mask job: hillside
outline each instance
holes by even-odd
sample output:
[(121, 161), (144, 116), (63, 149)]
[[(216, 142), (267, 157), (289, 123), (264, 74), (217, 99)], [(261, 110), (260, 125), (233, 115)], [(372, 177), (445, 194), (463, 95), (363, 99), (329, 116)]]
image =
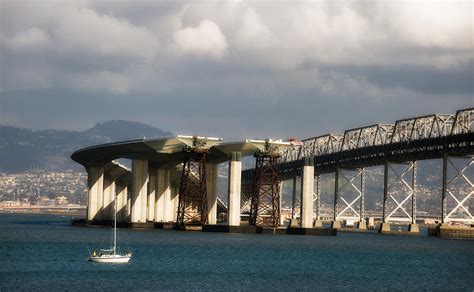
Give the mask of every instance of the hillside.
[(12, 173), (35, 169), (62, 171), (70, 169), (77, 170), (82, 169), (82, 167), (70, 159), (70, 155), (76, 150), (87, 146), (117, 141), (168, 136), (173, 134), (172, 133), (147, 125), (135, 122), (117, 120), (97, 124), (93, 127), (85, 131), (44, 130), (36, 131), (28, 129), (0, 125), (0, 172)]

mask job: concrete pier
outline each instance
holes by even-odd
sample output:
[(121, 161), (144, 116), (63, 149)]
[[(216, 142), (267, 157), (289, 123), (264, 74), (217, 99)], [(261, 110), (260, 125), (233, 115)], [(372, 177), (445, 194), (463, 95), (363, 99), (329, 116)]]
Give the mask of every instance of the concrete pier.
[(147, 216), (146, 220), (149, 222), (153, 222), (155, 217), (155, 206), (156, 186), (156, 179), (157, 181), (156, 174), (156, 170), (154, 169), (149, 169), (149, 176), (147, 202)]
[(228, 226), (240, 226), (241, 220), (240, 216), (240, 212), (241, 190), (241, 176), (242, 164), (240, 160), (240, 153), (233, 152), (230, 159), (229, 164), (228, 198)]
[(310, 165), (311, 160), (309, 159), (305, 162), (305, 166), (303, 166), (303, 170), (301, 182), (301, 213), (300, 228), (311, 228), (313, 224), (312, 225), (313, 205), (314, 181), (314, 166)]
[(131, 223), (146, 223), (147, 196), (148, 174), (148, 160), (133, 160), (132, 167), (132, 178), (133, 190), (131, 204)]
[(360, 230), (367, 230), (367, 226), (366, 221), (361, 221), (357, 223), (357, 228)]
[(122, 184), (117, 184), (116, 187), (117, 210), (117, 221), (120, 222), (125, 222), (127, 217), (127, 198), (128, 188), (126, 185)]
[(331, 228), (293, 228), (289, 227), (287, 231), (287, 234), (298, 235), (303, 235), (322, 236), (336, 236), (337, 234), (337, 229)]
[(465, 238), (474, 239), (474, 227), (462, 226), (454, 226), (443, 223), (435, 227), (428, 228), (428, 235), (431, 236), (446, 238)]
[(113, 220), (114, 204), (114, 200), (115, 196), (116, 188), (115, 180), (110, 176), (105, 174), (104, 179), (104, 189), (103, 193), (102, 212), (102, 220), (107, 221)]
[(204, 232), (208, 232), (229, 233), (246, 233), (255, 234), (256, 232), (256, 227), (254, 226), (247, 226), (249, 225), (241, 226), (220, 225), (203, 225), (202, 227), (202, 231)]
[(387, 233), (391, 232), (391, 225), (388, 223), (382, 223), (380, 226), (379, 232), (382, 233)]
[(172, 222), (174, 219), (174, 203), (171, 197), (170, 171), (169, 169), (168, 169), (158, 169), (156, 177), (157, 177), (157, 182), (155, 202), (155, 222)]
[(408, 231), (414, 233), (419, 233), (419, 229), (418, 224), (413, 223), (409, 225)]
[(87, 167), (88, 179), (88, 198), (87, 217), (87, 221), (102, 220), (102, 218), (99, 218), (99, 214), (102, 208), (103, 192), (104, 176), (104, 167)]
[(336, 221), (332, 221), (331, 224), (331, 228), (337, 229), (341, 228), (341, 221), (335, 220)]
[(218, 168), (218, 164), (212, 164), (208, 163), (206, 166), (206, 180), (207, 202), (207, 207), (208, 211), (207, 218), (207, 224), (217, 224), (217, 186)]
[(322, 228), (323, 226), (323, 221), (321, 220), (315, 219), (313, 223), (313, 226), (317, 228)]

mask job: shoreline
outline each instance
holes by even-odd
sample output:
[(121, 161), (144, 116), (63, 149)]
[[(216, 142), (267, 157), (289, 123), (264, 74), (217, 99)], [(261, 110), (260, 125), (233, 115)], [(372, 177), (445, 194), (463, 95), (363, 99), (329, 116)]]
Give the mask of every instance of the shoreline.
[(85, 218), (86, 216), (86, 212), (61, 210), (45, 210), (39, 209), (17, 210), (1, 210), (0, 208), (0, 214), (20, 214), (39, 215), (37, 214), (44, 215), (68, 215), (79, 218)]

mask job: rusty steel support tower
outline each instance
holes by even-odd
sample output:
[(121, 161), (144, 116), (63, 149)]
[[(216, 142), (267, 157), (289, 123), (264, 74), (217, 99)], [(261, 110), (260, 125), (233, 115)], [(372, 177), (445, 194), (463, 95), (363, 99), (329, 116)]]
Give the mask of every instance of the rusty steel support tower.
[(203, 225), (207, 223), (207, 201), (206, 178), (206, 157), (207, 151), (202, 149), (193, 149), (186, 152), (185, 158), (183, 164), (183, 168), (179, 193), (179, 199), (177, 217), (177, 225), (183, 225), (190, 224)]
[(280, 182), (278, 170), (278, 161), (279, 155), (266, 150), (265, 152), (256, 154), (256, 162), (252, 197), (249, 224), (254, 226), (271, 227), (276, 227), (280, 226)]

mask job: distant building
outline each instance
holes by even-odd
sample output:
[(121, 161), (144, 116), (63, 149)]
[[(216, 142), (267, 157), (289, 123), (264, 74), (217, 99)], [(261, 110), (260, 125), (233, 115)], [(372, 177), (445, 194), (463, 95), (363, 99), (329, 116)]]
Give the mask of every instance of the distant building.
[(55, 204), (58, 205), (67, 205), (69, 204), (68, 199), (64, 196), (58, 196), (54, 201)]
[(39, 196), (37, 200), (37, 205), (44, 206), (49, 206), (54, 205), (54, 200), (52, 200), (45, 196)]
[(4, 201), (0, 202), (0, 208), (9, 208), (26, 207), (30, 207), (30, 203), (26, 201)]

